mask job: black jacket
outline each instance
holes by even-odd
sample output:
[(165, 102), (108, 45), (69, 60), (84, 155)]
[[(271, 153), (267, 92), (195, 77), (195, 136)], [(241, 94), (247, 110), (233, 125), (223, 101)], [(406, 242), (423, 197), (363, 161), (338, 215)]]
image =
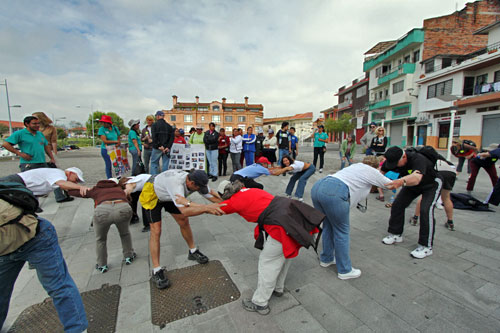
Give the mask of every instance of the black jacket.
[(216, 131), (214, 130), (211, 134), (209, 129), (204, 133), (204, 137), (203, 139), (205, 146), (206, 150), (218, 150), (218, 141), (219, 133)]
[(264, 237), (263, 232), (264, 230), (263, 225), (278, 225), (283, 227), (288, 235), (299, 243), (303, 247), (308, 248), (312, 245), (316, 249), (316, 245), (313, 237), (310, 233), (314, 228), (318, 228), (326, 216), (322, 213), (314, 208), (304, 203), (283, 197), (276, 196), (265, 210), (260, 215), (257, 222), (260, 230), (259, 235), (255, 243), (254, 247), (263, 250)]
[(152, 140), (153, 140), (152, 144), (153, 148), (158, 149), (161, 145), (165, 148), (171, 148), (174, 140), (174, 131), (172, 127), (163, 119), (158, 119), (152, 126)]

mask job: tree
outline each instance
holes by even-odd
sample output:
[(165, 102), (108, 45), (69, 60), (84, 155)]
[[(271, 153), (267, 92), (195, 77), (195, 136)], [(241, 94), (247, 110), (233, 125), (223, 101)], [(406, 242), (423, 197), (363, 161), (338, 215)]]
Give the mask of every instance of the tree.
[(66, 138), (67, 137), (67, 133), (66, 132), (63, 128), (57, 127), (57, 135), (58, 139), (62, 140)]
[[(107, 112), (107, 113), (99, 111), (94, 111), (93, 115), (94, 117), (94, 135), (97, 137), (98, 129), (103, 126), (100, 122), (95, 120), (96, 119), (101, 119), (102, 115), (109, 115), (112, 119), (113, 125), (117, 127), (122, 135), (127, 135), (129, 131), (129, 128), (125, 126), (122, 118), (113, 112)], [(86, 127), (87, 133), (90, 137), (92, 134), (92, 114), (90, 114), (86, 123)]]
[(9, 133), (9, 127), (7, 125), (1, 124), (0, 125), (0, 137), (3, 137), (4, 134)]
[(335, 133), (334, 137), (337, 138), (337, 136), (343, 132), (349, 134), (352, 132), (352, 131), (356, 126), (357, 125), (351, 122), (351, 118), (352, 118), (350, 114), (346, 113), (342, 115), (340, 119), (334, 120), (330, 118), (325, 121), (325, 131), (330, 134)]
[(72, 120), (72, 121), (69, 122), (69, 123), (70, 128), (74, 129), (73, 128), (83, 127), (83, 124), (80, 122)]

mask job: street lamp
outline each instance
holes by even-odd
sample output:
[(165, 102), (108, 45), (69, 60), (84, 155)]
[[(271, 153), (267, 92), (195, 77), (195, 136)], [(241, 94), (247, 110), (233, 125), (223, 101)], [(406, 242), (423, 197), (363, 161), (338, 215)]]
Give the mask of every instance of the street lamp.
[(0, 83), (0, 85), (4, 85), (5, 86), (7, 102), (8, 109), (9, 123), (9, 130), (10, 134), (8, 135), (12, 135), (13, 131), (12, 126), (11, 115), (10, 108), (13, 107), (19, 108), (22, 106), (20, 105), (16, 105), (10, 106), (8, 91), (7, 79), (4, 79), (4, 83)]
[[(92, 135), (93, 147), (95, 147), (95, 140), (94, 123), (95, 119), (94, 118), (93, 104), (91, 104), (90, 109), (92, 116), (91, 124), (92, 126)], [(74, 106), (77, 108), (81, 108), (81, 107), (79, 104), (78, 106)]]

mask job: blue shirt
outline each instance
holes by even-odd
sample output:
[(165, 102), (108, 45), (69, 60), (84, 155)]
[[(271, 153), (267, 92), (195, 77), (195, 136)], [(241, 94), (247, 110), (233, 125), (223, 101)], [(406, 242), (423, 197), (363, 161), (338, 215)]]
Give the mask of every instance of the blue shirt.
[(257, 178), (262, 175), (270, 175), (270, 173), (268, 169), (259, 164), (255, 163), (251, 165), (237, 171), (234, 174), (253, 179)]
[(324, 132), (322, 133), (316, 132), (314, 135), (314, 147), (323, 147), (327, 144), (325, 142), (321, 141), (318, 140), (321, 139), (327, 140), (329, 135)]
[(142, 151), (142, 144), (138, 135), (136, 131), (131, 129), (129, 132), (128, 137), (128, 146), (129, 150), (137, 150), (132, 140), (135, 139), (136, 139), (138, 145), (140, 150)]
[[(98, 136), (104, 135), (108, 141), (118, 141), (118, 137), (120, 134), (118, 129), (114, 126), (110, 127), (112, 128), (110, 129), (107, 128), (103, 126), (101, 127), (100, 127), (98, 132)], [(106, 144), (104, 142), (101, 144), (101, 148), (104, 149), (106, 148)], [(114, 144), (109, 144), (112, 145)]]
[(291, 147), (293, 149), (295, 149), (298, 142), (298, 137), (294, 135), (290, 135)]
[(248, 151), (255, 152), (256, 150), (255, 143), (256, 139), (256, 135), (255, 134), (251, 134), (251, 135), (246, 134), (244, 135), (243, 136), (243, 151)]
[(28, 161), (21, 158), (19, 163), (45, 163), (45, 146), (49, 144), (42, 132), (38, 131), (34, 135), (26, 128), (15, 132), (11, 135), (4, 141), (6, 141), (13, 145), (17, 144), (19, 147), (21, 152), (32, 156), (32, 159)]

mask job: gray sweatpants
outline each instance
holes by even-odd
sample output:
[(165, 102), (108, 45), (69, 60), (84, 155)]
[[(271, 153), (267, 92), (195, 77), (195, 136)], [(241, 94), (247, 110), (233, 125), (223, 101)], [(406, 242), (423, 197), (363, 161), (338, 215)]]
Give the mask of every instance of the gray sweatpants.
[(120, 235), (123, 253), (124, 258), (132, 256), (134, 252), (132, 245), (132, 241), (129, 229), (129, 225), (132, 215), (132, 210), (129, 204), (124, 202), (120, 202), (109, 204), (102, 203), (95, 208), (93, 220), (93, 225), (96, 237), (96, 245), (97, 265), (102, 266), (107, 265), (107, 234), (112, 224), (115, 224)]
[(284, 284), (289, 267), (291, 263), (291, 259), (286, 259), (283, 253), (282, 244), (270, 236), (268, 236), (263, 249), (259, 257), (258, 270), (258, 284), (252, 298), (253, 303), (260, 306), (266, 306), (274, 290), (282, 293), (284, 289)]

